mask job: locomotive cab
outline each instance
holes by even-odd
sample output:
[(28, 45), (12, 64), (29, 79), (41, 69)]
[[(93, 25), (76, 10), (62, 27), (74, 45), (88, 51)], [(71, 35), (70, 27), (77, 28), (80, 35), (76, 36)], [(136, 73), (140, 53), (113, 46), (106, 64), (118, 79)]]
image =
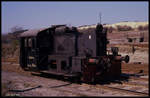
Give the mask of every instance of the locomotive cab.
[(49, 29), (41, 29), (39, 30), (30, 30), (25, 32), (20, 35), (20, 66), (24, 69), (33, 67), (35, 68), (39, 68), (37, 69), (43, 70), (47, 69), (48, 59), (48, 55), (52, 53), (53, 45), (53, 38), (52, 34)]

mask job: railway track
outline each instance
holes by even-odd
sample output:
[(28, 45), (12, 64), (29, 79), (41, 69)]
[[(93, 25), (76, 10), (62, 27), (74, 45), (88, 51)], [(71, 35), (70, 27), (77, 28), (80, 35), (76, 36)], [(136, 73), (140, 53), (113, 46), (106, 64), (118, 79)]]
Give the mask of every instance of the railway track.
[(148, 88), (148, 84), (144, 84), (146, 85), (142, 84), (131, 83), (133, 82), (129, 83), (131, 82), (124, 82), (123, 85), (133, 86), (138, 87), (143, 87)]
[[(129, 76), (129, 81), (122, 81), (119, 83), (114, 83), (114, 82), (110, 84), (105, 85), (95, 84), (97, 85), (92, 85), (86, 84), (89, 86), (93, 88), (100, 89), (104, 89), (118, 92), (119, 93), (123, 93), (135, 95), (140, 96), (147, 96), (149, 95), (148, 90), (149, 90), (148, 86), (149, 88), (148, 79), (148, 78), (137, 77), (133, 76)], [(135, 89), (137, 87), (141, 89), (145, 89), (142, 91), (141, 90), (139, 91)], [(143, 81), (143, 82), (142, 84), (138, 83), (140, 82)], [(144, 82), (148, 82), (147, 83), (143, 84)], [(135, 82), (132, 81), (137, 81)], [(134, 88), (135, 90), (132, 89)], [(144, 91), (147, 90), (146, 92)], [(118, 86), (115, 86), (116, 85)]]
[[(142, 92), (141, 92), (130, 90), (119, 88), (114, 87), (102, 86), (105, 88), (111, 89), (117, 91), (125, 93), (125, 91), (128, 95), (128, 93), (131, 94), (137, 95), (148, 96), (150, 94)], [(101, 87), (101, 86), (100, 85), (100, 87)]]
[(148, 78), (144, 78), (131, 76), (129, 79), (140, 80), (145, 81), (149, 81), (149, 79)]
[(108, 90), (115, 91), (119, 93), (123, 93), (137, 95), (143, 96), (147, 96), (150, 94), (143, 92), (142, 92), (131, 90), (121, 88), (109, 86), (103, 85), (91, 85), (93, 86), (89, 85), (87, 85), (93, 88), (99, 89), (103, 89)]
[[(136, 86), (141, 86), (139, 87), (143, 86), (141, 87), (147, 87), (147, 89), (149, 85), (148, 84), (149, 80), (148, 82), (148, 78), (144, 78), (131, 76), (132, 77), (129, 77), (128, 81), (122, 81), (121, 83), (125, 85)], [(142, 84), (141, 82), (142, 80)]]
[[(125, 81), (121, 82), (121, 83), (120, 87), (116, 87), (110, 86), (113, 85), (117, 84), (120, 85), (117, 83), (113, 83), (110, 85), (100, 85), (96, 85), (96, 88), (100, 88), (109, 89), (115, 91), (126, 93), (129, 94), (127, 93), (131, 94), (144, 96), (148, 96), (149, 94), (147, 92), (139, 91), (132, 90), (128, 89), (124, 89), (124, 87), (122, 86), (129, 87), (140, 87), (142, 90), (143, 88), (149, 90), (148, 86), (149, 88), (149, 84), (148, 83), (142, 84), (138, 83), (142, 81), (144, 82), (148, 82), (148, 78), (144, 78), (132, 76), (130, 76), (129, 79), (129, 81), (123, 82)], [(132, 81), (136, 81), (137, 82), (132, 82)]]

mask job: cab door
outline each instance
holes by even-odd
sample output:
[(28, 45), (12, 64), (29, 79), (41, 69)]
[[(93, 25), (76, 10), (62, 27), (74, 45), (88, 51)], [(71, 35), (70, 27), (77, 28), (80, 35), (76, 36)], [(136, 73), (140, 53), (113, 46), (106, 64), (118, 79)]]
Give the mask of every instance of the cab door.
[(49, 32), (45, 31), (42, 31), (37, 37), (37, 41), (36, 46), (37, 44), (36, 50), (37, 48), (36, 54), (37, 52), (37, 67), (41, 70), (48, 70), (48, 55), (49, 55), (53, 53), (53, 35), (52, 37), (50, 30)]

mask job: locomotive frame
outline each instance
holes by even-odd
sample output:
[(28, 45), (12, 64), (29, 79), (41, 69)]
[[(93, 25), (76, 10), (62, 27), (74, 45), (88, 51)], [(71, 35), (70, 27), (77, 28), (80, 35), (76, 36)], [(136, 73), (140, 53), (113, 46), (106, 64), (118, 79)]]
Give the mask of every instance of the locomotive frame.
[(121, 71), (121, 63), (122, 61), (129, 62), (129, 56), (121, 57), (121, 55), (118, 55), (118, 51), (117, 48), (112, 48), (112, 50), (113, 54), (109, 55), (107, 53), (107, 29), (104, 29), (102, 25), (101, 24), (97, 24), (96, 28), (90, 28), (85, 30), (81, 30), (75, 27), (69, 27), (65, 25), (54, 25), (48, 28), (41, 29), (37, 30), (30, 30), (25, 32), (20, 35), (20, 66), (25, 70), (29, 68), (35, 69), (39, 71), (40, 72), (44, 72), (57, 75), (61, 75), (65, 77), (77, 77), (81, 79), (82, 81), (87, 82), (93, 82), (97, 79), (110, 79), (120, 77)]

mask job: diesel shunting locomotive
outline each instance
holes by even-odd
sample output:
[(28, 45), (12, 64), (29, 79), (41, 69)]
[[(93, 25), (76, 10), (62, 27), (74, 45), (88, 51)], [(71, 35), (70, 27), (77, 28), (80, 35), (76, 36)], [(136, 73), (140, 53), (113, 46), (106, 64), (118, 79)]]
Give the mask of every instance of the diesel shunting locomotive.
[(121, 71), (121, 62), (124, 61), (127, 63), (129, 62), (129, 56), (122, 57), (122, 56), (118, 54), (118, 48), (113, 47), (112, 50), (112, 54), (107, 54), (107, 43), (108, 45), (107, 36), (107, 29), (102, 26), (101, 24), (97, 24), (96, 28), (80, 29), (79, 29), (75, 27), (69, 27), (66, 25), (54, 25), (50, 26), (52, 27), (35, 30), (30, 30), (25, 32), (20, 35), (20, 66), (25, 70), (29, 68), (34, 68), (38, 70), (40, 72), (44, 72), (56, 75), (61, 75), (65, 77), (77, 77), (83, 81), (88, 82), (93, 82), (97, 79), (108, 79), (120, 77)]

